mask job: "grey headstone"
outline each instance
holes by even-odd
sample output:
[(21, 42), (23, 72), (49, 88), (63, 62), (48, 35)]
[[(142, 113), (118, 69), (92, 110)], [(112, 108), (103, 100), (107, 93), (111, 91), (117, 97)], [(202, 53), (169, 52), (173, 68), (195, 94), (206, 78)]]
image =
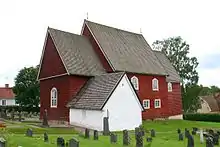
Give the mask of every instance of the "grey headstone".
[(45, 108), (43, 116), (43, 124), (41, 124), (45, 127), (49, 127), (48, 120), (47, 110)]
[(109, 129), (109, 123), (108, 119), (110, 119), (108, 117), (104, 117), (103, 120), (103, 134), (104, 136), (108, 136), (110, 132)]
[(94, 130), (94, 140), (98, 140), (98, 131), (96, 130)]
[(179, 141), (183, 141), (184, 138), (182, 133), (177, 134), (179, 135)]
[(194, 147), (194, 141), (193, 136), (189, 133), (187, 136), (188, 142), (187, 143), (187, 147)]
[(6, 147), (6, 140), (2, 137), (0, 137), (0, 147)]
[(138, 132), (136, 135), (136, 147), (143, 147), (143, 137), (141, 132)]
[(48, 142), (49, 140), (48, 135), (45, 131), (44, 136), (44, 142)]
[(189, 130), (185, 129), (185, 137), (187, 138), (190, 133)]
[(212, 137), (210, 137), (210, 136), (206, 138), (206, 147), (214, 147), (214, 145)]
[(69, 140), (69, 147), (79, 147), (79, 141), (74, 138), (73, 138)]
[(26, 136), (31, 137), (33, 136), (33, 132), (29, 127), (26, 132)]
[(128, 132), (128, 130), (123, 130), (123, 145), (126, 146), (130, 144), (130, 140)]
[(213, 141), (214, 145), (219, 145), (219, 135), (216, 133), (214, 133), (213, 136)]
[(86, 128), (85, 131), (85, 138), (89, 139), (90, 138), (89, 129)]
[(113, 143), (117, 143), (117, 135), (113, 133), (111, 133), (110, 136), (110, 142)]
[(58, 137), (57, 140), (57, 147), (65, 147), (65, 141), (62, 137)]
[(156, 135), (156, 133), (154, 129), (151, 129), (151, 137), (155, 137)]

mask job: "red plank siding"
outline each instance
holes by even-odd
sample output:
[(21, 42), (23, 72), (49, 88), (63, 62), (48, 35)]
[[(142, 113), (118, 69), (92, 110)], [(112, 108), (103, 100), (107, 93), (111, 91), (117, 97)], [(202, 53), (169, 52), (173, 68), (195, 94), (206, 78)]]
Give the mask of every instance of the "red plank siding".
[[(76, 95), (76, 94), (82, 87), (88, 79), (88, 77), (74, 76), (66, 76), (68, 75), (60, 77), (54, 78), (53, 78), (46, 80), (44, 80), (40, 81), (40, 102), (41, 106), (40, 111), (40, 117), (42, 120), (43, 113), (46, 108), (48, 111), (48, 119), (51, 120), (60, 120), (69, 121), (69, 110), (66, 106), (66, 105), (70, 99)], [(50, 97), (50, 92), (53, 87), (57, 88), (58, 94), (58, 104), (57, 108), (50, 108), (50, 102), (51, 104)]]
[(57, 75), (63, 74), (67, 73), (67, 72), (63, 63), (58, 53), (51, 37), (49, 33), (46, 42), (46, 44), (44, 54), (41, 65), (40, 73), (39, 78), (44, 78)]
[[(135, 76), (138, 78), (139, 82), (139, 90), (137, 90), (137, 93), (140, 99), (142, 104), (144, 99), (149, 99), (150, 101), (150, 109), (146, 109), (143, 113), (142, 111), (142, 116), (143, 120), (157, 118), (166, 117), (169, 115), (168, 106), (168, 94), (166, 80), (165, 76), (155, 76), (147, 75), (135, 74), (127, 73), (128, 76), (131, 80), (131, 77)], [(157, 78), (159, 82), (159, 91), (153, 91), (152, 88), (152, 80), (153, 78)], [(156, 99), (160, 99), (161, 101), (161, 108), (154, 108), (154, 100)]]
[(181, 90), (180, 83), (172, 83), (172, 92), (168, 92), (168, 98), (169, 112), (170, 116), (172, 116), (182, 114), (182, 103), (181, 94)]
[(98, 44), (95, 39), (92, 35), (92, 34), (88, 28), (86, 24), (85, 25), (82, 35), (86, 36), (90, 41), (90, 42), (93, 47), (93, 48), (97, 54), (103, 66), (106, 71), (107, 72), (111, 72), (113, 71), (111, 67), (106, 59), (103, 54), (101, 50), (98, 45)]

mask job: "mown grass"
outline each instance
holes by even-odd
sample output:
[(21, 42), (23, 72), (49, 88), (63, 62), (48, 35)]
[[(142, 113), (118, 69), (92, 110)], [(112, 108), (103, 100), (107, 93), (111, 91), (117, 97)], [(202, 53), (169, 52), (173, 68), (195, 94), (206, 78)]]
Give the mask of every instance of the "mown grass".
[[(61, 128), (32, 128), (34, 133), (34, 137), (27, 137), (24, 135), (26, 130), (27, 125), (25, 122), (24, 128), (9, 128), (4, 131), (1, 131), (3, 135), (7, 138), (8, 143), (8, 147), (16, 147), (19, 145), (23, 147), (52, 147), (56, 146), (56, 140), (59, 136), (63, 137), (67, 141), (74, 137), (80, 141), (80, 147), (122, 147), (122, 133), (117, 131), (118, 139), (118, 144), (111, 144), (109, 136), (100, 136), (98, 141), (93, 140), (92, 135), (90, 139), (85, 139), (79, 136), (74, 130)], [(148, 121), (144, 122), (144, 127), (148, 130), (152, 129), (152, 128), (156, 130), (156, 136), (153, 140), (151, 145), (146, 143), (146, 139), (144, 138), (145, 147), (185, 147), (187, 143), (187, 139), (185, 139), (182, 142), (178, 141), (177, 129), (180, 128), (183, 132), (185, 128), (192, 130), (192, 127), (220, 129), (220, 123), (204, 122), (187, 121), (181, 120), (170, 120), (166, 121)], [(200, 144), (199, 140), (199, 136), (194, 136), (196, 147), (205, 147), (205, 144)], [(43, 134), (45, 130), (49, 135), (49, 143), (44, 143), (43, 138)], [(131, 139), (131, 145), (128, 147), (135, 147), (134, 133), (130, 131)], [(147, 136), (151, 135), (148, 132), (146, 135)]]

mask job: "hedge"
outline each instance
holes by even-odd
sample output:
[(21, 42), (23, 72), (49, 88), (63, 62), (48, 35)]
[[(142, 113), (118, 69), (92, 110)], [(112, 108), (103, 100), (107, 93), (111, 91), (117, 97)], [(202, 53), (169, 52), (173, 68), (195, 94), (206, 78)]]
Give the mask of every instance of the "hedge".
[(205, 114), (196, 113), (192, 114), (184, 114), (183, 117), (184, 120), (199, 121), (215, 122), (220, 122), (220, 113), (211, 113)]

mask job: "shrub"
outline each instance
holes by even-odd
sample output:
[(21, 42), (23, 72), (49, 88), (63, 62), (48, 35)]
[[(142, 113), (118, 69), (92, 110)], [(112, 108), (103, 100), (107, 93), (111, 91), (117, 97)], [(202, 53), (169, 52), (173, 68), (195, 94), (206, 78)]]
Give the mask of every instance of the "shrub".
[(183, 116), (184, 120), (200, 121), (215, 122), (220, 122), (220, 113), (214, 113), (202, 114), (198, 113), (194, 113), (192, 114), (184, 114)]

